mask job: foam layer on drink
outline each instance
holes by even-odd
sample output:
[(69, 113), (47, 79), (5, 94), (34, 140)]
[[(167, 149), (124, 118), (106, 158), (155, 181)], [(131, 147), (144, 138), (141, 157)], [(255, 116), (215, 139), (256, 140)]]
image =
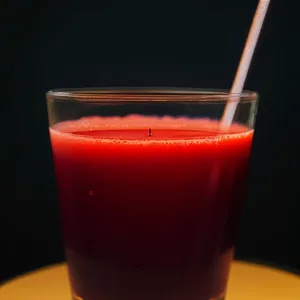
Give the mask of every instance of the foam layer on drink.
[[(243, 125), (237, 124), (233, 124), (228, 131), (225, 132), (220, 130), (219, 122), (207, 119), (191, 119), (182, 117), (178, 118), (170, 117), (147, 117), (132, 115), (125, 117), (90, 117), (84, 118), (74, 121), (69, 121), (56, 124), (51, 130), (52, 134), (59, 135), (64, 139), (75, 139), (79, 142), (88, 139), (93, 139), (92, 143), (110, 143), (113, 138), (114, 143), (131, 144), (154, 144), (158, 143), (175, 144), (216, 143), (230, 139), (241, 139), (247, 136), (252, 136), (253, 130)], [(72, 137), (68, 134), (73, 133)]]

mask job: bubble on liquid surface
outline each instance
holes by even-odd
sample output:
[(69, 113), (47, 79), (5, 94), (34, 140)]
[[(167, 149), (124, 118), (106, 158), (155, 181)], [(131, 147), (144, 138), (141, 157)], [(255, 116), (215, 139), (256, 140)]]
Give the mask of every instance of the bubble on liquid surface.
[(94, 196), (95, 194), (96, 193), (92, 190), (89, 190), (89, 194), (90, 196)]

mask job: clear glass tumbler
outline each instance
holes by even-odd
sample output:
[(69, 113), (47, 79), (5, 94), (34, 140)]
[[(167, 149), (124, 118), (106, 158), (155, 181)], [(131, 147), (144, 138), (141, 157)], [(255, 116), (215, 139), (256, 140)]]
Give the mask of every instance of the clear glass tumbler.
[(229, 95), (227, 91), (213, 90), (183, 89), (72, 89), (49, 91), (47, 97), (50, 131), (60, 205), (63, 235), (71, 285), (74, 299), (97, 300), (224, 300), (230, 264), (232, 257), (240, 207), (245, 193), (249, 159), (251, 148), (257, 100), (257, 93), (246, 91), (231, 100), (240, 98), (232, 127), (223, 131), (220, 121)]

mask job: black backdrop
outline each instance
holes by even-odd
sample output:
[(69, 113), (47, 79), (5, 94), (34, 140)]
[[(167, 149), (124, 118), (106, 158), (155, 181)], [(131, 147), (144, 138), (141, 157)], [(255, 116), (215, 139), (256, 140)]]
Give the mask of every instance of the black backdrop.
[[(0, 250), (1, 254), (0, 281), (23, 272), (48, 264), (63, 260), (59, 223), (58, 209), (47, 125), (46, 107), (44, 93), (51, 88), (97, 86), (182, 86), (212, 88), (230, 88), (253, 14), (257, 4), (256, 0), (231, 0), (197, 1), (197, 3), (175, 2), (168, 6), (150, 4), (143, 1), (130, 7), (128, 3), (93, 4), (88, 1), (19, 1), (15, 0), (1, 10), (4, 15), (1, 30), (5, 79), (2, 83), (1, 115), (4, 129), (1, 145), (1, 164), (3, 173), (0, 217), (1, 221)], [(250, 173), (249, 192), (243, 215), (237, 250), (237, 257), (265, 261), (300, 269), (299, 218), (300, 204), (298, 184), (300, 148), (298, 144), (299, 128), (298, 62), (297, 58), (298, 42), (297, 19), (292, 14), (291, 1), (274, 0), (248, 77), (246, 88), (259, 91), (261, 98)]]

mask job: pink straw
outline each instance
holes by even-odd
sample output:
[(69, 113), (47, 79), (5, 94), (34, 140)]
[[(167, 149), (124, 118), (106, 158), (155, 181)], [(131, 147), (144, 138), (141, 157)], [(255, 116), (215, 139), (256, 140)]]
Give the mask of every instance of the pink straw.
[(248, 72), (249, 68), (257, 43), (265, 18), (268, 8), (270, 0), (260, 0), (252, 23), (245, 46), (242, 55), (230, 93), (222, 118), (221, 123), (221, 129), (227, 129), (231, 126), (240, 98), (240, 94), (242, 93), (244, 85)]

